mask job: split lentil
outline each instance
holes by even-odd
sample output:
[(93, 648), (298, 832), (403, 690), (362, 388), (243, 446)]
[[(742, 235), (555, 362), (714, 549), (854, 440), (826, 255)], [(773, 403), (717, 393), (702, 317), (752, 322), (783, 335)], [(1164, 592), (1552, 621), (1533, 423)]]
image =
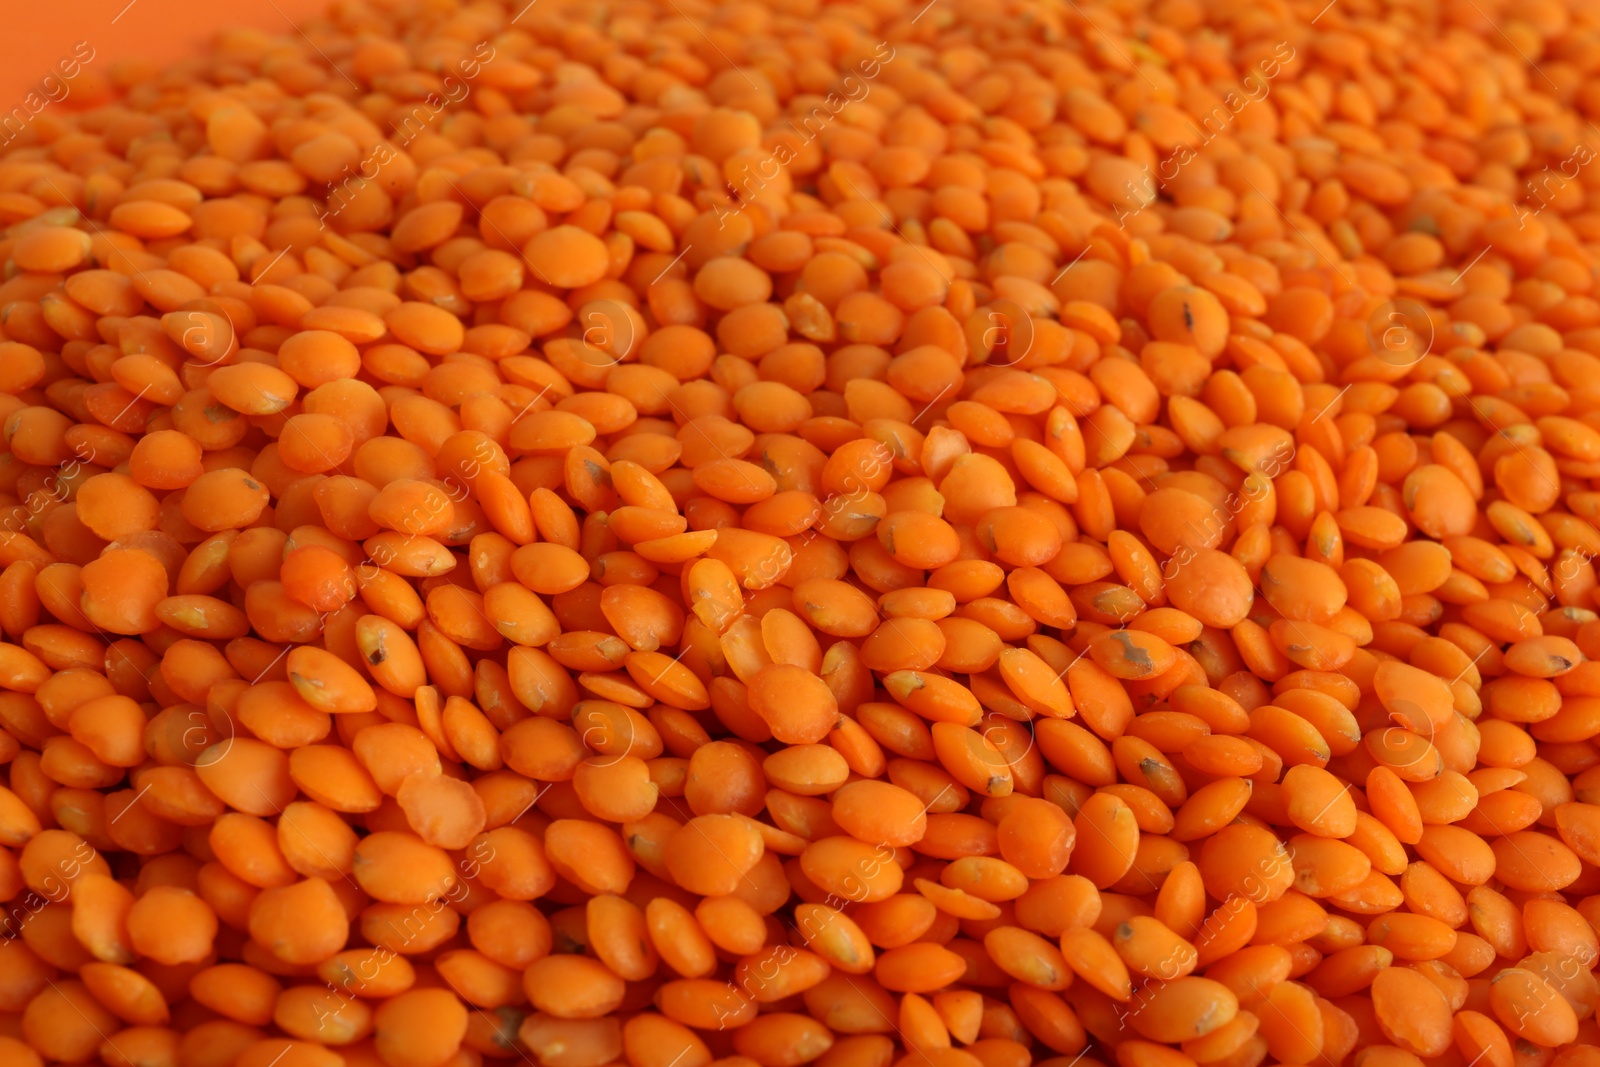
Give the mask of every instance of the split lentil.
[(103, 99), (51, 107), (0, 152), (0, 895), (0, 1064), (165, 1067), (801, 1067), (1416, 1067), (1593, 1067), (1600, 1062), (1600, 529), (1599, 173), (1600, 17), (1578, 2), (1436, 4), (846, 0), (350, 0), (290, 36), (231, 30), (201, 59), (112, 65)]

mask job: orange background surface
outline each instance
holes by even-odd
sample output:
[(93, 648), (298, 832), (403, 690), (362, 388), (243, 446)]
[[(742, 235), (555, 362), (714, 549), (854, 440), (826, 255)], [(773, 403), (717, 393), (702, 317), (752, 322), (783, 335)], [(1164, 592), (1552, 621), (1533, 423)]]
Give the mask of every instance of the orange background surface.
[(218, 29), (242, 24), (273, 32), (293, 33), (292, 20), (303, 20), (326, 11), (330, 0), (134, 0), (130, 7), (128, 0), (5, 0), (6, 16), (0, 35), (0, 113), (9, 112), (59, 63), (70, 58), (77, 42), (86, 42), (96, 50), (89, 68), (104, 73), (116, 59), (145, 58), (168, 60), (202, 51)]

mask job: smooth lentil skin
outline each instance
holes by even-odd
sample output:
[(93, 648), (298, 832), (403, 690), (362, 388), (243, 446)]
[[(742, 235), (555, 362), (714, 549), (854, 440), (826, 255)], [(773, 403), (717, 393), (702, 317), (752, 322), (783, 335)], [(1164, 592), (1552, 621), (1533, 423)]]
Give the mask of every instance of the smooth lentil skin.
[(192, 61), (99, 70), (0, 147), (0, 883), (10, 930), (0, 955), (0, 1063), (156, 1067), (610, 1067), (1264, 1067), (1590, 1067), (1600, 1040), (1600, 668), (1600, 331), (1590, 145), (1600, 27), (1582, 4), (1236, 10), (1178, 0), (1120, 5), (625, 3), (344, 4), (291, 35), (232, 30)]

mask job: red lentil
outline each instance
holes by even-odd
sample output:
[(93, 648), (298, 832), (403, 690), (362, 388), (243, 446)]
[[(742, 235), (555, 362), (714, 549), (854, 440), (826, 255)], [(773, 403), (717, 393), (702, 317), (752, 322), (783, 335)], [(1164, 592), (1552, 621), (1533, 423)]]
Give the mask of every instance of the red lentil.
[(0, 952), (0, 1063), (163, 1067), (468, 1067), (520, 1057), (547, 1067), (1187, 1067), (1591, 1066), (1600, 1037), (1600, 580), (1600, 363), (1591, 129), (1600, 28), (1581, 4), (1375, 12), (1341, 2), (1225, 12), (1196, 4), (708, 3), (343, 4), (294, 36), (230, 30), (207, 55), (162, 71), (131, 62), (33, 121), (0, 157), (0, 878), (11, 926)]

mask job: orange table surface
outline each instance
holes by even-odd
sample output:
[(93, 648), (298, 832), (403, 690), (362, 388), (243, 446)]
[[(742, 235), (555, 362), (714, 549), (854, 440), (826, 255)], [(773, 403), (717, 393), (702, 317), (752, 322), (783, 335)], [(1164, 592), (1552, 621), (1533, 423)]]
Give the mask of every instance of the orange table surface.
[[(6, 21), (0, 37), (0, 116), (22, 105), (30, 92), (39, 93), (41, 79), (58, 74), (59, 65), (94, 51), (88, 68), (105, 72), (115, 60), (141, 58), (168, 60), (201, 52), (219, 29), (242, 25), (274, 32), (292, 33), (295, 22), (324, 12), (330, 0), (131, 0), (6, 0)], [(52, 82), (48, 87), (60, 97), (60, 89)]]

